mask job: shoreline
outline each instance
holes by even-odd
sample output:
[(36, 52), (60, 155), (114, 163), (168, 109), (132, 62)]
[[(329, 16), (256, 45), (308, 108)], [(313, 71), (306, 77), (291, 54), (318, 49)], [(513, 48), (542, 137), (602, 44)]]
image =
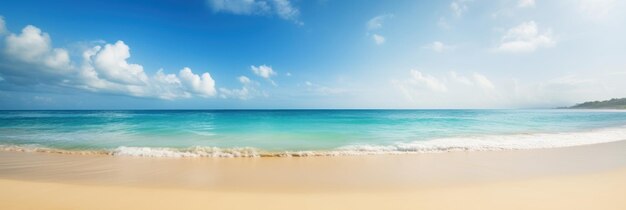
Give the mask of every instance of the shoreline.
[(0, 151), (0, 179), (96, 185), (117, 185), (135, 187), (158, 187), (226, 191), (291, 191), (296, 188), (305, 191), (356, 191), (371, 190), (400, 191), (424, 188), (503, 181), (522, 180), (553, 176), (588, 174), (626, 168), (626, 159), (622, 156), (626, 148), (626, 140), (608, 143), (548, 149), (433, 153), (390, 155), (300, 157), (236, 158), (158, 158), (126, 157), (99, 155), (77, 155)]
[(434, 153), (488, 151), (503, 151), (526, 150), (561, 148), (624, 141), (626, 134), (626, 125), (615, 126), (579, 131), (534, 133), (526, 133), (456, 137), (445, 137), (428, 140), (421, 140), (409, 142), (400, 142), (386, 145), (364, 144), (347, 145), (327, 150), (296, 150), (274, 151), (251, 147), (241, 147), (223, 148), (211, 146), (195, 146), (183, 148), (173, 147), (144, 147), (122, 146), (106, 149), (93, 149), (77, 150), (54, 148), (35, 145), (12, 145), (0, 144), (0, 151), (36, 152), (42, 153), (115, 156), (150, 157), (197, 158), (231, 158), (300, 157), (347, 156), (380, 155), (408, 155)]
[(347, 156), (331, 157), (285, 158), (153, 158), (50, 154), (0, 151), (0, 209), (171, 209), (175, 208), (190, 209), (291, 209), (301, 207), (316, 209), (569, 209), (623, 209), (626, 205), (623, 196), (626, 192), (626, 159), (623, 154), (626, 149), (626, 141), (551, 149), (504, 151), (460, 152), (402, 155)]

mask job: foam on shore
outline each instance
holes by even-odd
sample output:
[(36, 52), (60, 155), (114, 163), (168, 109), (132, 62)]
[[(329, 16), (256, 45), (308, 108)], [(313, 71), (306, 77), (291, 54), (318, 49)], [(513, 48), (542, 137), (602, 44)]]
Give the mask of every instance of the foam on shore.
[(11, 151), (58, 153), (62, 154), (105, 155), (141, 157), (161, 157), (184, 158), (211, 157), (293, 157), (316, 156), (337, 156), (360, 155), (433, 153), (460, 151), (485, 151), (518, 150), (552, 148), (576, 146), (603, 143), (626, 140), (626, 126), (621, 127), (607, 128), (580, 132), (540, 133), (501, 135), (491, 135), (445, 138), (408, 142), (402, 142), (389, 145), (372, 145), (366, 144), (345, 146), (325, 151), (267, 151), (251, 147), (229, 148), (207, 147), (174, 148), (162, 147), (132, 147), (122, 146), (108, 150), (67, 150), (42, 147), (35, 145), (0, 145), (0, 150)]

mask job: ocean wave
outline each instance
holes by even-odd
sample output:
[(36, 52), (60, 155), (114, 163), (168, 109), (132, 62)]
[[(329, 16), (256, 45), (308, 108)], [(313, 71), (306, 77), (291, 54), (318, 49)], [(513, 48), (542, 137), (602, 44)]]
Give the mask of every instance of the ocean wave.
[(251, 147), (227, 148), (197, 146), (188, 148), (150, 147), (136, 147), (122, 146), (108, 150), (66, 150), (42, 147), (37, 145), (0, 145), (0, 150), (11, 151), (38, 152), (69, 154), (94, 154), (118, 156), (149, 157), (193, 158), (204, 157), (296, 157), (319, 156), (339, 156), (362, 155), (433, 153), (463, 151), (484, 151), (517, 150), (552, 148), (586, 145), (626, 140), (626, 127), (617, 127), (578, 132), (542, 133), (536, 133), (501, 135), (491, 135), (445, 138), (408, 142), (401, 142), (389, 145), (373, 145), (369, 144), (349, 145), (323, 151), (268, 151)]
[(112, 155), (111, 151), (103, 150), (71, 150), (52, 148), (42, 146), (34, 144), (30, 144), (26, 145), (0, 145), (0, 151), (6, 151), (29, 152), (51, 153), (58, 154), (67, 154), (88, 155)]
[(113, 150), (110, 154), (117, 156), (153, 157), (226, 157), (260, 157), (261, 155), (258, 149), (249, 147), (239, 148), (230, 148), (208, 147), (194, 147), (181, 149), (173, 148), (164, 148), (142, 147), (130, 147), (122, 146)]
[(506, 135), (490, 135), (463, 137), (443, 138), (424, 141), (417, 141), (405, 143), (398, 143), (391, 145), (351, 145), (338, 148), (337, 150), (348, 153), (367, 154), (406, 153), (429, 153), (440, 152), (463, 151), (487, 151), (510, 150), (540, 149), (566, 147), (612, 142), (626, 140), (626, 127), (620, 127), (616, 128), (608, 128), (582, 132), (539, 133), (514, 134)]

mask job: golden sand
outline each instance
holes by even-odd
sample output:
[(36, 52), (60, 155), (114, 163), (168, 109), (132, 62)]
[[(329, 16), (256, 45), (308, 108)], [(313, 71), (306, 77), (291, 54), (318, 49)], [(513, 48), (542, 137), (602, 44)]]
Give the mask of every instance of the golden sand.
[(417, 189), (413, 191), (393, 192), (335, 192), (313, 193), (262, 193), (228, 192), (154, 188), (138, 188), (118, 186), (92, 186), (4, 180), (0, 180), (0, 209), (571, 209), (626, 209), (626, 169), (589, 175), (563, 176), (521, 181), (504, 182), (456, 187), (450, 187), (431, 189)]
[(567, 148), (519, 151), (481, 152), (463, 152), (415, 155), (294, 158), (185, 159), (141, 158), (48, 154), (17, 152), (0, 152), (0, 209), (626, 209), (626, 142), (611, 143)]

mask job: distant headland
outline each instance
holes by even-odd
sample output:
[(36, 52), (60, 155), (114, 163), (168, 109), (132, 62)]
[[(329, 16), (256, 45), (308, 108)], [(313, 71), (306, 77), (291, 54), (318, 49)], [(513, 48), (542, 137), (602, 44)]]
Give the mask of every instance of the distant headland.
[(613, 98), (613, 99), (602, 101), (590, 101), (574, 105), (574, 106), (567, 107), (563, 107), (563, 108), (572, 109), (626, 109), (626, 98)]

